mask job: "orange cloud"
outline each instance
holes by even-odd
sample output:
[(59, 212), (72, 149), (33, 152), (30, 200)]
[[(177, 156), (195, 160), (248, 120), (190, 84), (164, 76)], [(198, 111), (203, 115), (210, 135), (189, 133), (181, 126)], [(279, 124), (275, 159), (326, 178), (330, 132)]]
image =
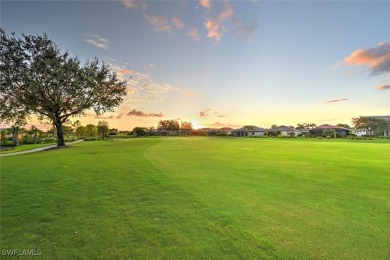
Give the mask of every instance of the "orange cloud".
[(98, 119), (102, 119), (106, 120), (110, 119), (114, 119), (114, 116), (113, 115), (109, 116), (96, 116), (96, 114), (94, 118)]
[(112, 64), (109, 64), (109, 66), (115, 73), (116, 71), (117, 76), (121, 79), (124, 80), (126, 75), (127, 76), (128, 76), (134, 73), (135, 72), (131, 70), (126, 68), (127, 67), (120, 67), (116, 65)]
[(380, 90), (390, 90), (390, 85), (381, 85), (383, 86), (378, 86), (377, 89)]
[(200, 0), (199, 3), (202, 7), (207, 8), (211, 8), (211, 0)]
[(371, 75), (378, 75), (384, 73), (390, 73), (390, 44), (386, 42), (380, 42), (377, 47), (368, 49), (359, 49), (355, 50), (352, 54), (344, 59), (344, 63), (348, 65), (368, 65), (371, 70)]
[(208, 31), (207, 37), (210, 38), (214, 38), (217, 42), (218, 43), (227, 30), (223, 25), (224, 22), (234, 14), (234, 10), (232, 6), (229, 2), (225, 2), (225, 8), (216, 18), (212, 19), (208, 19), (204, 24), (205, 27)]
[(146, 2), (137, 0), (122, 0), (123, 5), (128, 9), (135, 9), (146, 10), (146, 9), (148, 6)]
[(218, 122), (210, 123), (212, 124), (208, 124), (206, 123), (201, 125), (203, 125), (209, 127), (214, 127), (216, 128), (225, 127), (238, 128), (243, 126), (241, 125), (240, 125), (232, 123), (223, 123), (216, 121)]
[(154, 28), (155, 31), (162, 32), (171, 32), (171, 26), (168, 22), (167, 18), (162, 16), (154, 15), (148, 16), (150, 15), (145, 15), (146, 18), (149, 22)]
[(207, 108), (209, 109), (206, 109), (200, 112), (199, 113), (201, 117), (208, 116), (208, 112), (212, 109)]
[(131, 116), (146, 117), (161, 117), (165, 116), (160, 112), (161, 113), (146, 113), (142, 111), (138, 111), (135, 109), (134, 109), (127, 113), (127, 116)]
[(185, 26), (184, 22), (178, 17), (175, 17), (171, 19), (172, 23), (176, 26), (176, 28), (180, 29), (180, 30), (184, 28)]

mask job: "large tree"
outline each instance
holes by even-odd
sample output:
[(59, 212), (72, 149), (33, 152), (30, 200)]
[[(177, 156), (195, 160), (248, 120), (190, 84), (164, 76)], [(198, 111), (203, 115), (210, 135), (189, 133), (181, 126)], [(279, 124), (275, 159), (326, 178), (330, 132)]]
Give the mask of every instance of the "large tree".
[(31, 114), (37, 115), (40, 120), (49, 120), (56, 128), (58, 146), (65, 146), (63, 130), (63, 124), (71, 117), (85, 115), (86, 110), (93, 109), (98, 116), (112, 110), (121, 103), (126, 93), (126, 82), (119, 80), (116, 74), (111, 71), (104, 63), (100, 65), (98, 60), (88, 61), (82, 66), (78, 57), (70, 57), (69, 52), (61, 52), (57, 45), (45, 35), (39, 36), (23, 35), (19, 38), (14, 34), (8, 35), (0, 28), (0, 120), (9, 123), (13, 122), (18, 124), (25, 123)]
[(180, 129), (185, 137), (188, 134), (190, 134), (193, 128), (192, 125), (192, 123), (190, 122), (183, 121), (182, 123), (181, 121)]
[(354, 126), (354, 130), (362, 130), (368, 132), (370, 137), (371, 137), (372, 134), (379, 134), (384, 131), (385, 131), (390, 128), (390, 122), (380, 118), (371, 116), (359, 116), (361, 117), (351, 119)]
[(179, 122), (175, 120), (160, 120), (158, 124), (158, 129), (161, 130), (167, 131), (167, 135), (170, 135), (171, 132), (174, 132), (179, 131), (180, 127)]

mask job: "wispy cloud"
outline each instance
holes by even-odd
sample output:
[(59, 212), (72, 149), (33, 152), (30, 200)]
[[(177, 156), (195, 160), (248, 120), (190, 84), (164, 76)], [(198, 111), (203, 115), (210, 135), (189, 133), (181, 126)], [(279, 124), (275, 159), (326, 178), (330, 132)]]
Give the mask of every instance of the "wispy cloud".
[(160, 32), (171, 32), (171, 26), (169, 23), (167, 18), (163, 16), (153, 15), (145, 15), (145, 17), (148, 21), (153, 27), (154, 30)]
[(221, 114), (220, 114), (216, 117), (225, 117), (227, 115)]
[(175, 25), (177, 29), (181, 29), (180, 30), (184, 28), (185, 26), (184, 22), (179, 18), (181, 17), (173, 17), (171, 20), (171, 22)]
[(202, 111), (199, 112), (199, 115), (202, 117), (208, 116), (208, 112), (212, 109), (207, 108), (209, 109), (206, 109)]
[(153, 64), (151, 63), (150, 62), (149, 67), (154, 69), (155, 68), (157, 67)]
[(158, 103), (165, 99), (166, 95), (171, 91), (173, 87), (167, 83), (160, 83), (155, 81), (148, 75), (136, 72), (132, 74), (132, 78), (127, 81), (128, 91), (127, 102), (134, 103)]
[(338, 99), (326, 101), (325, 103), (334, 103), (338, 102), (347, 101), (348, 99), (349, 98), (344, 98), (342, 99)]
[(161, 113), (163, 112), (157, 113), (145, 113), (145, 112), (134, 109), (127, 113), (127, 116), (131, 116), (144, 117), (162, 117), (165, 116)]
[(130, 75), (134, 73), (135, 72), (129, 69), (124, 66), (120, 67), (118, 66), (110, 63), (109, 66), (117, 75), (120, 79), (125, 80), (127, 79), (124, 77), (129, 77)]
[(211, 8), (211, 0), (200, 0), (199, 3), (201, 6), (208, 9)]
[(383, 90), (381, 91), (386, 90), (390, 90), (390, 85), (381, 85), (383, 86), (378, 86), (377, 89), (379, 90)]
[(237, 128), (242, 127), (242, 125), (231, 123), (226, 123), (218, 122), (219, 121), (212, 123), (203, 123), (202, 125), (204, 126), (218, 128), (224, 127)]
[(195, 97), (199, 96), (199, 93), (196, 92), (190, 89), (182, 89), (178, 87), (174, 87), (173, 89), (172, 87), (172, 91), (176, 92), (183, 96), (188, 97)]
[(113, 115), (107, 116), (96, 116), (95, 114), (94, 118), (99, 119), (107, 120), (114, 119), (114, 116)]
[(226, 20), (234, 15), (234, 11), (233, 7), (230, 3), (226, 1), (225, 3), (225, 7), (216, 17), (208, 19), (204, 24), (204, 25), (208, 32), (207, 37), (210, 38), (214, 38), (218, 44), (222, 37), (227, 31), (227, 29), (223, 24)]
[(123, 118), (123, 114), (122, 113), (118, 115), (117, 114), (116, 119), (122, 119)]
[(382, 74), (386, 73), (390, 73), (390, 44), (387, 42), (380, 42), (377, 47), (368, 49), (359, 49), (355, 50), (352, 54), (344, 59), (344, 63), (348, 65), (369, 65), (371, 72), (369, 73), (373, 76)]
[(135, 0), (122, 0), (122, 2), (125, 7), (125, 8), (132, 9), (146, 10), (148, 6), (148, 5), (145, 1)]
[(108, 49), (109, 47), (109, 41), (106, 39), (96, 34), (87, 34), (87, 39), (85, 39), (85, 43), (86, 42), (96, 47), (104, 49)]
[(189, 29), (187, 35), (189, 37), (194, 40), (199, 41), (200, 39), (200, 35), (198, 31), (198, 28), (196, 27), (192, 27), (190, 28)]
[(256, 35), (258, 24), (258, 16), (254, 15), (246, 22), (236, 18), (233, 23), (234, 23), (235, 29), (235, 35), (240, 39), (247, 41), (252, 41)]
[[(109, 64), (110, 68), (117, 73), (118, 77), (122, 80), (127, 81), (127, 95), (124, 104), (120, 106), (120, 111), (125, 112), (129, 110), (128, 105), (132, 105), (140, 103), (157, 103), (161, 102), (165, 99), (168, 94), (173, 93), (177, 93), (182, 96), (189, 97), (196, 97), (200, 94), (190, 89), (185, 89), (165, 83), (156, 82), (153, 78), (146, 74), (134, 71), (130, 69), (125, 66), (119, 66), (115, 64)], [(150, 63), (149, 65), (152, 69), (156, 66)]]

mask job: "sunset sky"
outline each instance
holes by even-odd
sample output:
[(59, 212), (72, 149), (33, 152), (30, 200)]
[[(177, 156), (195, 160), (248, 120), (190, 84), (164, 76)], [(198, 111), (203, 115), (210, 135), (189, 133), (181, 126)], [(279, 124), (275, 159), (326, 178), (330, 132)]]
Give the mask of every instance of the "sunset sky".
[(131, 130), (136, 126), (156, 126), (160, 119), (178, 119), (193, 122), (194, 127), (238, 127), (249, 124), (267, 128), (274, 124), (294, 125), (306, 122), (321, 124), (351, 123), (353, 116), (390, 115), (390, 1), (176, 1), (1, 1), (1, 27), (8, 33), (41, 34), (45, 33), (64, 50), (84, 61), (96, 57), (108, 64), (124, 79), (128, 80), (128, 95), (125, 102), (114, 112), (97, 119), (91, 112), (79, 120), (84, 124), (105, 120), (113, 127), (123, 130)]

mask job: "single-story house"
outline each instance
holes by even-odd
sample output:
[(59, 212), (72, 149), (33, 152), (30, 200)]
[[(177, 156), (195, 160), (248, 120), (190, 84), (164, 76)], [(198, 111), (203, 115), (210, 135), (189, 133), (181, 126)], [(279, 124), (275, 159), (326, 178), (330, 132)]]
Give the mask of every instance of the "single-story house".
[(336, 134), (342, 137), (346, 137), (350, 132), (350, 129), (345, 128), (331, 125), (325, 124), (320, 126), (319, 126), (310, 130), (310, 133), (316, 136), (322, 136), (323, 132), (323, 131), (332, 129), (336, 131)]
[[(366, 130), (355, 130), (352, 132), (358, 136), (366, 135), (370, 135), (370, 133), (368, 129)], [(375, 133), (378, 134), (385, 137), (389, 137), (390, 135), (390, 126), (389, 129), (385, 130), (381, 133)], [(390, 125), (390, 115), (386, 115), (388, 116), (373, 116), (376, 118), (385, 120), (389, 122)]]
[(231, 135), (233, 130), (235, 129), (228, 127), (224, 127), (222, 129), (221, 127), (218, 131), (221, 133), (224, 133), (228, 135)]
[(234, 136), (240, 136), (238, 137), (247, 136), (262, 136), (266, 135), (267, 131), (266, 129), (257, 127), (258, 126), (251, 126), (251, 128), (244, 127), (231, 131), (231, 134)]
[(295, 136), (302, 133), (299, 130), (292, 127), (287, 126), (283, 125), (279, 126), (272, 128), (268, 130), (268, 133), (273, 136), (281, 135), (284, 136), (291, 136), (291, 133), (294, 133), (294, 137)]

